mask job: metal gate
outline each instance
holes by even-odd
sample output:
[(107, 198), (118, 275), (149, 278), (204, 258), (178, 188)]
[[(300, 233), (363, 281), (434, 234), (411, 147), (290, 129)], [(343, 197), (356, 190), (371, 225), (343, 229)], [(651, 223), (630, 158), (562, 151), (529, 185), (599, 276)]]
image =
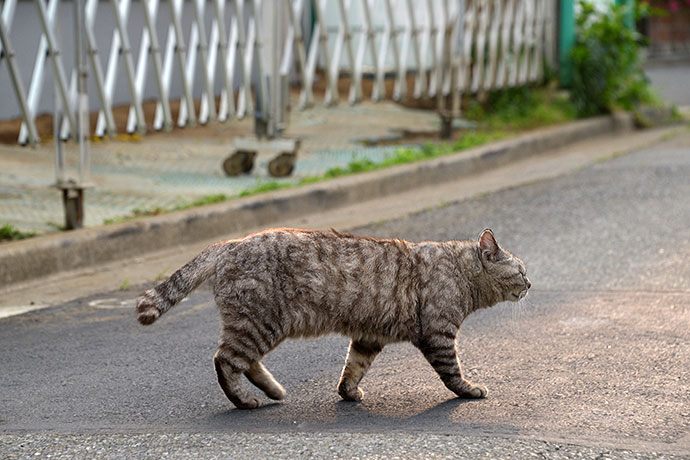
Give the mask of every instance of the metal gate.
[[(553, 29), (555, 2), (544, 0), (197, 0), (142, 0), (136, 3), (129, 0), (86, 0), (83, 8), (85, 41), (91, 81), (100, 114), (94, 132), (98, 137), (117, 133), (112, 111), (115, 84), (119, 77), (126, 79), (130, 110), (126, 132), (170, 129), (174, 123), (181, 126), (227, 121), (253, 114), (255, 99), (269, 105), (270, 84), (283, 78), (301, 87), (300, 109), (318, 103), (333, 104), (339, 102), (337, 80), (344, 75), (351, 79), (348, 101), (351, 105), (362, 100), (362, 79), (373, 78), (372, 100), (385, 98), (384, 79), (394, 79), (393, 100), (407, 97), (407, 77), (414, 77), (413, 98), (451, 96), (457, 114), (460, 95), (540, 81), (545, 59), (552, 60), (554, 44)], [(18, 142), (39, 143), (34, 121), (45, 84), (55, 83), (59, 104), (67, 108), (60, 132), (63, 138), (76, 135), (77, 69), (73, 62), (64, 63), (64, 48), (73, 44), (59, 42), (56, 33), (58, 10), (73, 6), (61, 0), (34, 0), (34, 17), (15, 17), (17, 0), (4, 0), (0, 25), (0, 67), (5, 62), (23, 121)], [(13, 43), (11, 31), (14, 22), (33, 25), (41, 37), (37, 50)], [(156, 115), (148, 127), (141, 105), (145, 97), (157, 100)], [(34, 68), (20, 70), (14, 57), (19, 53), (35, 53)], [(314, 86), (320, 76), (327, 86), (321, 102), (315, 94)], [(98, 18), (107, 16), (115, 27), (104, 33), (99, 27)], [(141, 14), (145, 20), (142, 29), (132, 30), (130, 17)], [(170, 100), (180, 99), (181, 105), (176, 121), (171, 117)], [(170, 89), (174, 75), (182, 82), (176, 94)], [(145, 85), (152, 78), (154, 92), (145, 96)], [(271, 65), (271, 59), (278, 59), (277, 76)], [(194, 108), (194, 98), (202, 101), (198, 113)], [(275, 30), (274, 11), (281, 29)], [(268, 117), (268, 106), (258, 108)], [(169, 9), (164, 18), (161, 9)]]
[[(555, 1), (543, 0), (91, 0), (31, 0), (35, 9), (17, 8), (17, 0), (3, 0), (0, 19), (0, 68), (6, 66), (22, 121), (18, 143), (38, 144), (39, 138), (35, 122), (46, 85), (54, 85), (54, 131), (58, 187), (80, 200), (81, 191), (88, 181), (88, 110), (99, 111), (93, 132), (97, 136), (116, 135), (113, 106), (123, 102), (130, 107), (125, 131), (139, 133), (208, 123), (223, 122), (254, 115), (257, 138), (278, 139), (285, 126), (289, 85), (298, 89), (300, 110), (321, 103), (328, 105), (340, 103), (338, 85), (341, 78), (349, 78), (348, 104), (362, 102), (364, 79), (372, 80), (371, 99), (435, 98), (439, 115), (449, 129), (452, 118), (460, 115), (462, 95), (539, 82), (545, 65), (555, 63)], [(70, 137), (80, 140), (80, 179), (68, 181), (64, 176), (61, 144)], [(40, 35), (38, 50), (13, 41), (12, 27), (16, 22)], [(65, 8), (74, 11), (72, 41), (61, 40), (59, 15)], [(156, 103), (155, 115), (148, 125), (144, 116), (143, 101), (153, 99)], [(36, 53), (32, 68), (20, 68), (16, 57)], [(124, 94), (115, 93), (120, 79), (127, 80)], [(171, 101), (179, 100), (178, 116), (173, 120)], [(76, 48), (74, 60), (65, 60), (65, 49)], [(393, 92), (387, 96), (384, 82), (393, 79)], [(96, 97), (86, 95), (86, 74)], [(326, 89), (316, 91), (317, 84)]]

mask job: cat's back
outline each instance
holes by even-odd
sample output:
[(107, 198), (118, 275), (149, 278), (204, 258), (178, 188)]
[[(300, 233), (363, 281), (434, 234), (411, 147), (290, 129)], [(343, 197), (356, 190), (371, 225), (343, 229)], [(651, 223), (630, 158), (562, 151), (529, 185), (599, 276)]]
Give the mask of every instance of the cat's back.
[(347, 322), (361, 325), (370, 322), (381, 325), (410, 310), (414, 304), (417, 273), (415, 244), (401, 240), (369, 238), (330, 231), (317, 231), (286, 229), (274, 229), (251, 235), (241, 240), (228, 250), (220, 265), (218, 274), (227, 292), (250, 291), (270, 301), (275, 306), (290, 308), (300, 307), (316, 311), (332, 313), (331, 317), (345, 317)]
[(228, 250), (223, 262), (249, 276), (264, 273), (274, 276), (319, 276), (346, 277), (340, 281), (347, 281), (351, 278), (363, 278), (370, 275), (385, 275), (395, 267), (402, 269), (409, 265), (411, 243), (402, 240), (370, 238), (331, 231), (303, 230), (282, 228), (268, 230), (250, 235), (240, 240)]

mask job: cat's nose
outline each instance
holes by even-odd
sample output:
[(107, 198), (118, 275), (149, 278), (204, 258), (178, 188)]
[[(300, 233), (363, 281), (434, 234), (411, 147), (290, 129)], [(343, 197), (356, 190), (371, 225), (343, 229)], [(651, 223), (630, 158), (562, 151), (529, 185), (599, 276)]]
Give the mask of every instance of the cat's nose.
[(528, 289), (532, 288), (531, 287), (531, 283), (527, 278), (526, 283), (527, 290)]

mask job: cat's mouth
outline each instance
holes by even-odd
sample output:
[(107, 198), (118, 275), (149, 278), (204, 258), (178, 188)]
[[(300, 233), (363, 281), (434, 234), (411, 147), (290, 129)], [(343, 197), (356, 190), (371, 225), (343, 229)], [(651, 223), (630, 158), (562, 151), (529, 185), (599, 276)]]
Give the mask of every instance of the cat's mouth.
[(529, 280), (525, 277), (525, 282), (524, 286), (520, 290), (516, 292), (512, 292), (511, 294), (513, 298), (512, 300), (517, 301), (521, 300), (526, 297), (526, 296), (528, 292), (531, 287), (531, 284)]
[(526, 297), (526, 296), (528, 292), (528, 288), (524, 288), (518, 292), (511, 292), (511, 300), (513, 301), (517, 301), (521, 300)]

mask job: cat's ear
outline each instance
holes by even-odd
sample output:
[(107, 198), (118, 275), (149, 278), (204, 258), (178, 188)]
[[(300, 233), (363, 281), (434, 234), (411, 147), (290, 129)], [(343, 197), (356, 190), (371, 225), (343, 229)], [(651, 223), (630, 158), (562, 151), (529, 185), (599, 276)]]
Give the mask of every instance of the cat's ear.
[(498, 255), (499, 249), (498, 243), (497, 243), (491, 230), (487, 228), (481, 234), (479, 238), (479, 244), (482, 254), (487, 260), (491, 261), (495, 261)]

